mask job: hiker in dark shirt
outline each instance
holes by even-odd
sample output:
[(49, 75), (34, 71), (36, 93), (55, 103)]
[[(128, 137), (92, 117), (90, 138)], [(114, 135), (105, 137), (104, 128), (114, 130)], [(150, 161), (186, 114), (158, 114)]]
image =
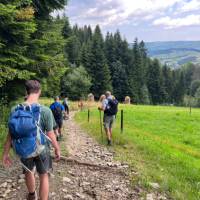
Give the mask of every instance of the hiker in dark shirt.
[(58, 96), (57, 96), (54, 98), (55, 102), (51, 104), (50, 109), (51, 109), (55, 120), (58, 128), (59, 137), (61, 138), (62, 134), (61, 132), (62, 132), (63, 121), (63, 117), (64, 107), (60, 102), (60, 100)]
[(69, 102), (67, 97), (66, 97), (63, 102), (64, 110), (65, 108), (64, 118), (65, 120), (69, 119)]

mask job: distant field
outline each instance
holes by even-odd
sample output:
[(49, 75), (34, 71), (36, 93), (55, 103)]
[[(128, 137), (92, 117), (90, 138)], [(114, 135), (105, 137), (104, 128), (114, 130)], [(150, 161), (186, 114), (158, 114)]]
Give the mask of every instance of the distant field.
[[(117, 153), (116, 155), (118, 159), (126, 161), (135, 169), (140, 173), (139, 177), (132, 177), (133, 182), (140, 180), (140, 183), (148, 187), (148, 182), (157, 182), (161, 185), (161, 190), (168, 192), (174, 199), (189, 200), (193, 200), (200, 199), (200, 109), (193, 109), (190, 116), (188, 108), (167, 107), (155, 106), (149, 106), (121, 105), (120, 108), (124, 110), (124, 133), (120, 134), (120, 115), (118, 115), (114, 129), (114, 148)], [(78, 112), (75, 119), (80, 123), (82, 127), (89, 131), (100, 143), (101, 141), (99, 115), (97, 108), (91, 110), (90, 117), (91, 115), (90, 123), (87, 122), (87, 111)], [(105, 136), (104, 138), (104, 144), (106, 144)]]
[(153, 58), (156, 58), (160, 60), (162, 64), (167, 64), (173, 68), (177, 68), (186, 63), (191, 62), (195, 64), (200, 64), (200, 41), (171, 41), (167, 42), (152, 42), (146, 43), (146, 46), (148, 50), (148, 55)]

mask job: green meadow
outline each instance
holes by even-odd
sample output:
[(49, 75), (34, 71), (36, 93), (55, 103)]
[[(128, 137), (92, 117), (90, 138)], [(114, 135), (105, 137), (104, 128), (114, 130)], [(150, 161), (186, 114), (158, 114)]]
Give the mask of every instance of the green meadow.
[[(116, 153), (116, 159), (129, 163), (131, 167), (139, 173), (131, 177), (133, 184), (135, 183), (143, 185), (148, 190), (150, 187), (149, 182), (157, 182), (160, 186), (160, 191), (168, 193), (173, 199), (190, 200), (200, 199), (200, 109), (192, 109), (191, 115), (188, 108), (157, 106), (120, 105), (120, 110), (124, 109), (124, 130), (122, 134), (120, 131), (120, 111), (118, 113), (115, 125), (113, 131), (113, 148)], [(87, 117), (88, 115), (87, 110), (85, 110), (76, 114), (75, 118), (78, 123), (93, 136), (95, 137), (97, 141), (106, 145), (106, 139), (104, 134), (104, 140), (101, 139), (100, 118), (99, 112), (95, 107), (90, 110), (90, 122), (88, 123)]]

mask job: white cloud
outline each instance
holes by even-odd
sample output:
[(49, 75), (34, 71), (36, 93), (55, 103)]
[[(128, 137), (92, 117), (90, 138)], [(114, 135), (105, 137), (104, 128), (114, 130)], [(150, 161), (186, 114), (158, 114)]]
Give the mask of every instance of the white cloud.
[(80, 11), (77, 18), (77, 15), (75, 19), (72, 18), (71, 20), (74, 21), (78, 19), (83, 21), (87, 21), (90, 23), (99, 24), (102, 26), (113, 26), (127, 24), (132, 24), (130, 25), (137, 23), (137, 25), (139, 21), (144, 21), (151, 20), (157, 16), (160, 16), (160, 13), (172, 7), (176, 4), (181, 2), (184, 0), (103, 0), (105, 1), (99, 0), (94, 0), (96, 1), (91, 1), (91, 5), (85, 5), (85, 9)]
[(192, 0), (188, 2), (183, 2), (181, 8), (180, 6), (180, 10), (178, 11), (182, 12), (186, 12), (195, 11), (200, 9), (200, 0)]
[[(93, 25), (98, 24), (104, 28), (113, 27), (119, 28), (117, 27), (124, 25), (134, 26), (139, 25), (146, 21), (150, 21), (149, 25), (150, 24), (163, 26), (167, 29), (170, 29), (184, 26), (199, 25), (199, 15), (195, 14), (187, 13), (187, 17), (182, 13), (189, 12), (195, 10), (200, 9), (200, 0), (190, 0), (192, 1), (184, 0), (103, 0), (92, 0), (87, 4), (82, 1), (81, 7), (77, 6), (76, 11), (73, 7), (73, 12), (70, 18), (72, 23), (79, 23), (80, 25), (89, 24)], [(161, 17), (166, 15), (170, 17)], [(178, 18), (174, 18), (174, 16), (178, 16)], [(73, 14), (77, 12), (77, 14)]]
[(169, 17), (169, 16), (158, 19), (153, 22), (153, 25), (162, 25), (166, 27), (164, 28), (171, 29), (180, 27), (189, 26), (195, 26), (200, 25), (200, 15), (192, 15), (194, 14), (181, 18), (177, 18), (173, 19)]
[(121, 24), (125, 23), (128, 19), (133, 21), (134, 19), (138, 19), (139, 16), (141, 21), (142, 20), (146, 20), (153, 19), (155, 15), (164, 10), (174, 6), (177, 3), (181, 2), (183, 0), (139, 0), (141, 1), (135, 0), (106, 0), (107, 4), (115, 4), (115, 13), (112, 13), (110, 16), (108, 15), (106, 20), (108, 25), (116, 24), (117, 23)]

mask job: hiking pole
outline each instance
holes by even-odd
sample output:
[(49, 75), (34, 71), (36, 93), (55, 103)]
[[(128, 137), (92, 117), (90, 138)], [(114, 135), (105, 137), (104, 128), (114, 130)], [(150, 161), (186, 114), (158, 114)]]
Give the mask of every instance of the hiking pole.
[(100, 116), (100, 125), (101, 133), (102, 143), (103, 141), (103, 136), (102, 123), (101, 110), (99, 110)]
[(88, 109), (88, 124), (90, 120), (90, 109)]
[(121, 110), (121, 133), (123, 133), (124, 124), (123, 119), (123, 110)]

